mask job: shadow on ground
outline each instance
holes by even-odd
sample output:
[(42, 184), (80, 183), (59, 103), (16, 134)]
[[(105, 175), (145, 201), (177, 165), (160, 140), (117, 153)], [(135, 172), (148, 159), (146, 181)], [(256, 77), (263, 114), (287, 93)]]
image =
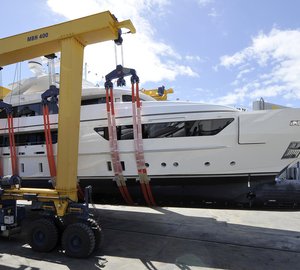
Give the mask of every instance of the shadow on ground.
[[(21, 234), (10, 239), (0, 238), (0, 270), (21, 269), (53, 269), (57, 270), (64, 269), (147, 269), (151, 270), (162, 269), (180, 269), (185, 270), (207, 268), (214, 268), (238, 270), (243, 269), (296, 269), (300, 261), (300, 231), (264, 228), (256, 226), (258, 220), (253, 219), (253, 225), (244, 225), (234, 224), (224, 221), (219, 221), (218, 217), (192, 216), (166, 208), (155, 208), (147, 212), (146, 208), (132, 208), (120, 207), (121, 211), (106, 207), (97, 210), (103, 229), (103, 240), (100, 248), (87, 260), (68, 258), (58, 249), (50, 253), (35, 253), (25, 243), (25, 231)], [(290, 222), (287, 220), (281, 220), (281, 212), (275, 212), (270, 217), (276, 222)], [(24, 222), (25, 230), (29, 221)], [(237, 222), (240, 217), (236, 214)], [(300, 212), (298, 220), (300, 222)]]

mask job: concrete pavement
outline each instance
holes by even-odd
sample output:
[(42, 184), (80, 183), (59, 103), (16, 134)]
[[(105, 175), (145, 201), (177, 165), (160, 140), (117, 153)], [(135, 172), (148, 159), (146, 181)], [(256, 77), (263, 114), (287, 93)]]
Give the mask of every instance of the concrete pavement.
[(139, 269), (158, 270), (180, 269), (184, 270), (197, 269), (286, 269), (300, 269), (300, 212), (290, 212), (270, 211), (202, 209), (174, 208), (155, 208), (97, 205), (96, 215), (98, 215), (103, 228), (103, 240), (100, 249), (88, 259), (74, 259), (66, 257), (59, 248), (50, 253), (34, 253), (26, 243), (25, 231), (29, 221), (24, 222), (24, 232), (10, 239), (0, 238), (0, 269), (6, 270), (19, 269), (29, 270), (46, 269), (52, 270), (73, 269), (107, 269), (111, 270), (126, 269)]

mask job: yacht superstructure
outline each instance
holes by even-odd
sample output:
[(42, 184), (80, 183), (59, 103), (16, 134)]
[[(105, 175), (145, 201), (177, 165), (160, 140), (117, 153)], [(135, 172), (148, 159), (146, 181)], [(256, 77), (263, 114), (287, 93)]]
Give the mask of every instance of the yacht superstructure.
[[(158, 101), (140, 92), (142, 102), (141, 113), (143, 146), (145, 161), (153, 192), (158, 201), (229, 201), (246, 200), (248, 193), (258, 184), (274, 181), (276, 174), (299, 156), (300, 150), (299, 125), (295, 124), (299, 122), (300, 109), (286, 108), (275, 110), (242, 111), (227, 106), (204, 104), (196, 102)], [(114, 175), (109, 138), (105, 90), (85, 82), (83, 85), (80, 128), (78, 179), (82, 185), (92, 184), (95, 193), (106, 202), (120, 195), (113, 180)], [(45, 144), (41, 98), (41, 94), (47, 89), (48, 76), (42, 75), (33, 79), (23, 81), (18, 88), (5, 97), (4, 101), (13, 105), (13, 112), (19, 171), (25, 185), (36, 185), (47, 184), (50, 175)], [(126, 178), (129, 191), (136, 201), (140, 201), (140, 191), (137, 184), (137, 166), (135, 161), (134, 136), (131, 101), (131, 91), (122, 89), (114, 89), (116, 127), (119, 152), (123, 173)], [(4, 175), (11, 174), (9, 145), (6, 114), (2, 111), (0, 117), (1, 135), (0, 140), (2, 165)], [(49, 108), (54, 157), (56, 156), (57, 128), (59, 104), (50, 103)]]

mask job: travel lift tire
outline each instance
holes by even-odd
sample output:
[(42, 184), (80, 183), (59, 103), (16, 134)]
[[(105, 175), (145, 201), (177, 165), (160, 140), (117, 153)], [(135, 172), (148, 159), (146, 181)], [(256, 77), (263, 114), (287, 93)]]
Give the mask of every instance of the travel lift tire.
[(70, 257), (81, 258), (86, 258), (99, 248), (102, 237), (102, 231), (96, 220), (90, 218), (87, 220), (77, 221), (68, 225), (64, 229), (55, 223), (55, 219), (50, 217), (46, 217), (44, 218), (40, 218), (34, 221), (29, 230), (28, 235), (28, 242), (34, 251), (41, 252), (49, 252), (53, 250), (61, 240), (62, 249), (64, 250), (66, 255)]
[(47, 218), (40, 218), (32, 223), (30, 230), (28, 235), (29, 237), (28, 241), (33, 250), (40, 252), (48, 252), (54, 249), (56, 246), (58, 242), (58, 235), (59, 235), (57, 226), (55, 224), (54, 220)]
[(70, 257), (79, 258), (85, 258), (89, 256), (95, 249), (96, 239), (94, 233), (92, 229), (88, 224), (82, 222), (79, 222), (68, 225), (64, 231), (62, 237), (62, 247), (64, 251), (65, 249), (65, 254)]

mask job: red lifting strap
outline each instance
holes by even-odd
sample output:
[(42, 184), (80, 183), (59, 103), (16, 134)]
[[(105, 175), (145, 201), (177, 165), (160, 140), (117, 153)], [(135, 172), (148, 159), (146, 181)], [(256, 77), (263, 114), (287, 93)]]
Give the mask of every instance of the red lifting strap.
[[(43, 110), (44, 130), (46, 147), (47, 157), (49, 167), (50, 175), (53, 179), (57, 175), (56, 168), (55, 160), (53, 152), (53, 144), (52, 140), (50, 124), (49, 113), (49, 109), (48, 104), (43, 104), (42, 106)], [(79, 184), (77, 184), (78, 196), (79, 198), (83, 200), (84, 198), (84, 194)]]
[(136, 81), (136, 88), (134, 88), (134, 83), (132, 83), (132, 102), (133, 120), (134, 140), (136, 160), (139, 178), (140, 183), (143, 195), (148, 206), (155, 206), (156, 204), (153, 196), (145, 163), (143, 144), (142, 134), (141, 113), (141, 104), (139, 94), (139, 85)]
[(11, 161), (12, 173), (13, 175), (17, 175), (18, 174), (17, 161), (16, 149), (14, 132), (13, 121), (13, 117), (11, 113), (9, 114), (8, 115), (8, 127), (9, 139), (10, 151)]
[(133, 205), (134, 203), (129, 193), (128, 189), (126, 185), (126, 180), (124, 176), (123, 175), (123, 170), (121, 165), (119, 152), (118, 148), (116, 128), (115, 115), (114, 102), (113, 87), (109, 87), (109, 89), (106, 89), (106, 104), (108, 124), (109, 138), (109, 142), (111, 153), (112, 162), (113, 168), (115, 175), (115, 179), (120, 192), (125, 202), (129, 205)]
[(49, 116), (49, 109), (47, 104), (43, 104), (43, 110), (44, 130), (45, 136), (46, 148), (47, 156), (50, 174), (51, 177), (56, 177), (56, 168), (54, 156), (53, 152), (53, 148), (51, 132)]

